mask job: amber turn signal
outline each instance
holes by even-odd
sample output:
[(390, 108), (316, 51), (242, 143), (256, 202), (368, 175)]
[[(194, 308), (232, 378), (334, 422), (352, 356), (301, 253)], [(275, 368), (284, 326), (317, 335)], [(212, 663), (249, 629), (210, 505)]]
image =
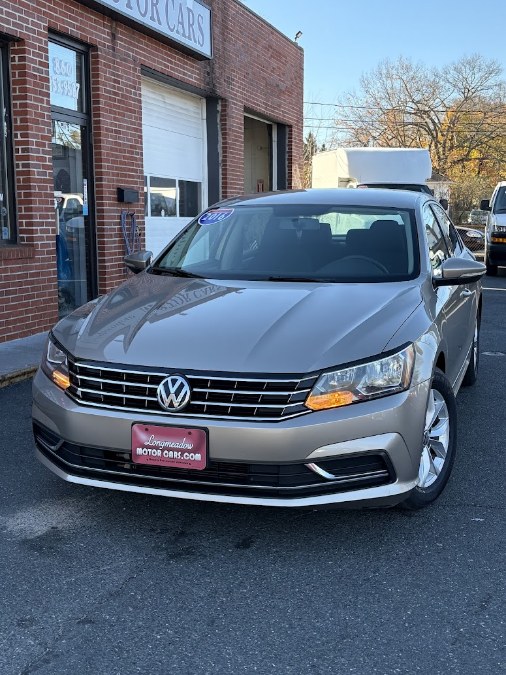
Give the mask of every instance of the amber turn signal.
[(70, 385), (70, 381), (68, 375), (64, 374), (57, 370), (52, 371), (52, 378), (55, 383), (61, 388), (65, 391)]
[(348, 391), (343, 391), (337, 392), (319, 395), (310, 395), (306, 401), (305, 406), (314, 411), (321, 410), (343, 406), (348, 405), (356, 400), (356, 398), (352, 392)]

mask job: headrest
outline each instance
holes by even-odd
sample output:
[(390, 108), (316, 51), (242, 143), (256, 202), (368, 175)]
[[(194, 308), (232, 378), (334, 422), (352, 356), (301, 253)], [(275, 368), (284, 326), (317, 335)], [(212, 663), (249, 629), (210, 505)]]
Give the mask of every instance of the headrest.
[(394, 229), (398, 229), (402, 227), (400, 223), (395, 220), (389, 219), (384, 220), (380, 219), (374, 221), (370, 226), (370, 231), (378, 231), (382, 229), (391, 231)]
[(326, 223), (320, 223), (319, 219), (313, 218), (288, 218), (280, 220), (279, 224), (279, 228), (284, 230), (291, 229), (299, 231), (311, 230), (315, 231), (320, 230), (322, 225), (329, 225)]

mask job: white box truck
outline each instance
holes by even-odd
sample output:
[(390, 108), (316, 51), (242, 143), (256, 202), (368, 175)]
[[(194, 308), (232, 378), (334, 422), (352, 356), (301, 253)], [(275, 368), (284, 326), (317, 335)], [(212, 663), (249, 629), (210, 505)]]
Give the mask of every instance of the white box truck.
[(432, 193), (426, 182), (431, 178), (432, 166), (428, 149), (411, 148), (340, 148), (315, 154), (312, 163), (312, 187), (317, 188), (352, 187), (376, 187), (414, 190), (421, 192)]

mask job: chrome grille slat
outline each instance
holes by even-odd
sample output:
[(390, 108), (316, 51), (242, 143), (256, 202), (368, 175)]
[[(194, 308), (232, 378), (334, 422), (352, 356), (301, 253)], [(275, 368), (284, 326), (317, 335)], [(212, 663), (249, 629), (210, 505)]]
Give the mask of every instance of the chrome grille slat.
[(107, 379), (95, 378), (83, 375), (76, 375), (81, 380), (85, 380), (90, 381), (97, 382), (109, 384), (120, 384), (126, 386), (140, 386), (144, 388), (152, 388), (156, 390), (158, 388), (158, 384), (149, 384), (143, 383), (143, 384), (127, 381), (111, 380)]
[[(69, 367), (71, 384), (68, 393), (75, 401), (88, 406), (176, 417), (203, 417), (217, 419), (271, 421), (278, 421), (309, 413), (303, 402), (319, 375), (260, 377), (206, 373), (177, 371), (173, 369), (163, 372), (158, 371), (136, 370), (131, 367), (113, 367), (91, 362), (70, 360)], [(157, 389), (162, 379), (176, 372), (181, 372), (188, 381), (192, 390), (191, 402), (183, 410), (171, 413), (161, 408), (158, 402)]]
[[(151, 397), (134, 395), (129, 393), (125, 396), (123, 393), (105, 392), (102, 390), (96, 390), (79, 387), (77, 392), (96, 394), (104, 394), (115, 398), (128, 399), (150, 400), (154, 402), (157, 401), (156, 397)], [(250, 408), (255, 407), (255, 404), (228, 402), (225, 403), (212, 401), (203, 401), (196, 399), (192, 399), (192, 404), (197, 405), (210, 405), (222, 407), (229, 407)], [(281, 409), (301, 405), (300, 401), (295, 403), (269, 404), (260, 403), (257, 407), (272, 409)]]
[[(281, 418), (271, 417), (263, 417), (259, 416), (253, 417), (236, 416), (228, 415), (210, 415), (205, 413), (195, 414), (170, 413), (161, 409), (155, 410), (144, 408), (125, 407), (123, 410), (126, 412), (137, 412), (152, 415), (163, 416), (164, 418), (171, 417), (200, 418), (225, 419), (235, 421), (243, 421), (247, 419), (260, 422), (275, 422), (279, 420), (286, 420), (310, 413), (312, 411), (306, 408), (300, 412), (293, 414), (286, 415)], [(113, 406), (105, 404), (85, 401), (69, 393), (70, 396), (79, 403), (91, 407), (123, 411), (117, 406)]]
[[(157, 400), (155, 397), (150, 397), (134, 395), (129, 393), (129, 394), (125, 396), (125, 393), (119, 393), (107, 392), (90, 389), (79, 387), (78, 390), (79, 393), (87, 393), (104, 395), (122, 399), (129, 398), (127, 399), (150, 400), (154, 402)], [(124, 402), (123, 405), (127, 405)]]
[(278, 409), (282, 410), (289, 407), (298, 406), (303, 404), (300, 402), (288, 404), (267, 404), (261, 403), (257, 405), (253, 403), (250, 404), (246, 403), (242, 403), (228, 402), (224, 403), (212, 401), (201, 401), (192, 399), (192, 403), (196, 405), (203, 405), (210, 406), (248, 408), (256, 407), (259, 408), (274, 409)]
[(274, 396), (278, 395), (281, 396), (291, 396), (295, 394), (308, 393), (312, 390), (309, 388), (303, 389), (299, 389), (292, 391), (256, 391), (233, 389), (234, 390), (224, 389), (212, 389), (192, 388), (193, 392), (221, 393), (226, 394), (231, 394), (235, 395), (240, 394), (251, 395)]
[[(233, 381), (267, 383), (284, 383), (293, 382), (298, 383), (315, 379), (317, 375), (310, 375), (297, 378), (287, 378), (280, 376), (279, 378), (245, 377), (217, 376), (202, 373), (202, 375), (189, 374), (185, 374), (186, 379), (190, 380), (195, 379), (205, 379), (209, 381), (219, 380), (232, 382)], [(71, 361), (70, 365), (79, 368), (98, 370), (111, 372), (115, 372), (119, 374), (128, 374), (152, 376), (167, 377), (167, 372), (156, 371), (134, 370), (127, 368), (113, 368), (88, 362)], [(170, 372), (180, 372), (172, 368)]]

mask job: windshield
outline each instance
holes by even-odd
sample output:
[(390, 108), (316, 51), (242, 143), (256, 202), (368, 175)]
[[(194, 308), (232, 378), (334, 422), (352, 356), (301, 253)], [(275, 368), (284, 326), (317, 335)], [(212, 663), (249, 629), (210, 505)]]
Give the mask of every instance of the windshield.
[(494, 204), (493, 213), (506, 213), (506, 187), (501, 187), (498, 191)]
[(401, 281), (414, 278), (418, 274), (419, 260), (414, 212), (407, 210), (352, 206), (310, 205), (283, 205), (270, 206), (246, 205), (211, 209), (190, 224), (181, 234), (155, 261), (149, 271), (155, 274), (169, 274), (231, 280), (238, 279), (284, 281), (367, 282)]

